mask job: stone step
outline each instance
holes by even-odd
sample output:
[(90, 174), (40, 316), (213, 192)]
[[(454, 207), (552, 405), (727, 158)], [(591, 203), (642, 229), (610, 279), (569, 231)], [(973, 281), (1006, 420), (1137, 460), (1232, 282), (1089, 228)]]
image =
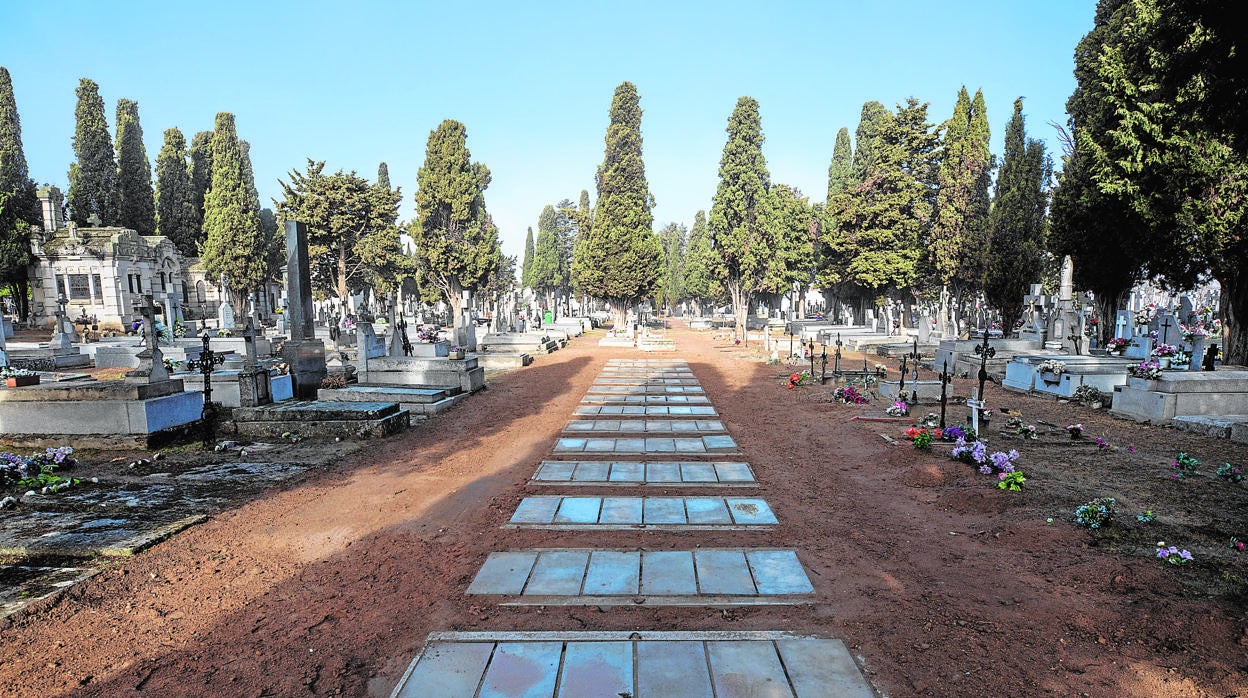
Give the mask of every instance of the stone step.
[(486, 696), (519, 696), (549, 698), (560, 696), (627, 696), (635, 698), (714, 696), (794, 696), (798, 698), (871, 698), (875, 695), (845, 645), (839, 639), (803, 637), (783, 632), (735, 631), (722, 632), (576, 631), (568, 632), (467, 632), (430, 634), (390, 698), (482, 698)]
[(655, 405), (674, 404), (710, 404), (710, 400), (704, 395), (621, 395), (599, 394), (587, 394), (580, 402), (584, 404), (628, 404), (632, 405), (639, 404)]
[(645, 528), (692, 530), (748, 530), (777, 524), (778, 520), (764, 499), (744, 497), (609, 497), (531, 496), (522, 500), (505, 528), (543, 528), (581, 530), (611, 530)]
[(593, 383), (593, 387), (599, 387), (613, 385), (618, 385), (636, 387), (641, 387), (675, 385), (698, 385), (697, 378), (670, 377), (655, 377), (639, 376), (635, 377), (623, 376), (608, 376), (600, 374)]
[(649, 454), (676, 453), (686, 455), (698, 455), (702, 454), (729, 455), (739, 453), (736, 442), (729, 435), (712, 435), (714, 436), (665, 438), (661, 437), (606, 438), (583, 438), (567, 437), (558, 439), (553, 450), (556, 454)]
[(286, 401), (282, 403), (257, 407), (236, 408), (232, 414), (234, 432), (239, 435), (253, 437), (277, 437), (288, 431), (324, 437), (365, 438), (388, 436), (409, 428), (412, 414), (393, 402)]
[(564, 433), (587, 433), (672, 434), (684, 435), (701, 434), (717, 434), (726, 432), (723, 422), (718, 420), (678, 419), (637, 419), (633, 420), (607, 419), (584, 419), (569, 422), (564, 429)]
[(802, 602), (815, 591), (793, 549), (703, 549), (676, 551), (654, 551), (559, 548), (491, 553), (467, 589), (468, 595), (496, 595), (510, 597), (504, 605), (618, 605), (759, 605)]
[(678, 395), (701, 394), (705, 391), (699, 385), (674, 386), (667, 385), (617, 386), (606, 386), (592, 385), (586, 393), (591, 394), (624, 395)]
[(573, 413), (578, 417), (601, 416), (632, 417), (661, 416), (689, 416), (710, 417), (719, 416), (714, 407), (709, 405), (677, 406), (655, 405), (651, 406), (639, 405), (579, 405)]
[(726, 486), (741, 487), (758, 485), (748, 462), (655, 462), (621, 461), (542, 461), (532, 479), (533, 484), (588, 486), (637, 486), (641, 485), (682, 486)]

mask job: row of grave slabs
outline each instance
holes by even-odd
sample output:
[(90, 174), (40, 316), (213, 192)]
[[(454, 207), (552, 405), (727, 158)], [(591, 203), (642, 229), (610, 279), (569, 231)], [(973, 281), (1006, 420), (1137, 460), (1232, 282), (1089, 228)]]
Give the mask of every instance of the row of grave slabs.
[[(537, 465), (529, 484), (537, 493), (524, 497), (503, 527), (568, 531), (568, 547), (498, 551), (490, 554), (465, 592), (506, 606), (557, 605), (741, 606), (809, 603), (815, 592), (796, 550), (770, 547), (709, 548), (663, 551), (595, 548), (577, 544), (586, 532), (616, 530), (697, 531), (740, 530), (744, 539), (779, 523), (767, 500), (749, 493), (759, 482), (686, 362), (678, 360), (609, 360), (555, 444), (550, 458)], [(718, 632), (646, 631), (433, 633), (394, 691), (393, 698), (510, 697), (543, 698), (601, 696), (612, 698), (768, 696), (874, 696), (844, 644), (835, 638), (798, 636), (785, 632), (744, 632), (727, 629)], [(576, 487), (617, 488), (619, 496), (580, 496)], [(667, 488), (699, 488), (689, 496), (668, 496)], [(661, 487), (665, 496), (648, 495)]]

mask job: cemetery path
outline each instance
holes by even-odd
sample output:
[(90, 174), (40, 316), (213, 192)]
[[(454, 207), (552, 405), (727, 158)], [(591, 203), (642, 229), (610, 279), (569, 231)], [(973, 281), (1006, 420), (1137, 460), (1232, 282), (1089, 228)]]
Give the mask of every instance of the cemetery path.
[[(1177, 450), (1201, 453), (1206, 464), (1248, 463), (1248, 448), (1197, 436), (1135, 426), (1092, 411), (988, 390), (989, 406), (1014, 407), (1046, 434), (1034, 443), (994, 434), (993, 446), (1018, 448), (1029, 489), (1007, 493), (964, 465), (896, 443), (903, 424), (855, 419), (881, 410), (830, 403), (830, 387), (784, 388), (785, 368), (765, 365), (749, 350), (720, 343), (711, 334), (674, 330), (679, 349), (748, 459), (780, 524), (768, 531), (608, 531), (578, 533), (576, 543), (606, 549), (673, 550), (751, 545), (795, 548), (816, 590), (810, 603), (756, 607), (498, 606), (463, 593), (490, 552), (565, 546), (566, 533), (502, 528), (524, 495), (542, 494), (529, 480), (608, 358), (670, 357), (597, 347), (592, 335), (519, 371), (494, 378), (488, 390), (401, 436), (372, 443), (337, 464), (225, 513), (98, 575), (0, 629), (0, 694), (18, 696), (119, 695), (388, 695), (429, 632), (443, 630), (786, 630), (844, 639), (872, 683), (886, 695), (981, 696), (1020, 695), (1172, 696), (1241, 695), (1248, 684), (1248, 555), (1225, 547), (1225, 536), (1248, 534), (1248, 489), (1211, 478), (1171, 482), (1164, 469)], [(1122, 526), (1095, 537), (1071, 525), (1073, 506), (1103, 494), (1120, 498)], [(1199, 562), (1191, 568), (1173, 568), (1152, 557), (1152, 544), (1162, 538), (1195, 551)], [(1062, 427), (1075, 419), (1122, 451), (1070, 443)], [(1153, 528), (1129, 520), (1146, 507), (1159, 514)], [(678, 488), (647, 487), (646, 494), (682, 496)], [(607, 488), (587, 487), (585, 495), (620, 494)]]

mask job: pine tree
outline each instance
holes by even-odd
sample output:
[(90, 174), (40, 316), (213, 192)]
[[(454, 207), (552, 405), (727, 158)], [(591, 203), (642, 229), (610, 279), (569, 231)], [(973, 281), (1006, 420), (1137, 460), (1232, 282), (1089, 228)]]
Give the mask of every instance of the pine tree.
[(689, 235), (684, 268), (683, 288), (685, 297), (694, 302), (695, 311), (700, 317), (703, 305), (722, 298), (722, 288), (715, 278), (714, 272), (718, 257), (717, 253), (712, 248), (712, 238), (704, 210), (698, 210), (695, 215), (695, 220)]
[(475, 291), (487, 284), (502, 262), (497, 230), (486, 212), (484, 193), (490, 182), (490, 172), (484, 165), (472, 162), (466, 143), (466, 128), (462, 123), (446, 119), (429, 136), (425, 160), (417, 175), (418, 188), (415, 194), (417, 217), (409, 232), (416, 245), (416, 263), (423, 284), (436, 289), (452, 309), (456, 327), (462, 323), (461, 295), (463, 291)]
[(1001, 312), (1003, 325), (1008, 334), (1023, 311), (1023, 298), (1031, 284), (1039, 281), (1045, 248), (1046, 232), (1047, 185), (1051, 175), (1051, 166), (1042, 142), (1026, 138), (1021, 98), (1015, 100), (1013, 113), (1005, 132), (1003, 164), (998, 175), (990, 218), (990, 235), (988, 265), (983, 290), (989, 303)]
[(191, 197), (190, 177), (187, 168), (186, 140), (178, 128), (170, 128), (165, 131), (163, 144), (156, 161), (158, 230), (160, 234), (170, 239), (181, 254), (188, 258), (198, 256), (197, 244), (199, 233), (196, 224), (196, 217)]
[(77, 88), (76, 125), (73, 143), (76, 159), (70, 170), (68, 200), (72, 220), (82, 226), (90, 225), (91, 216), (98, 216), (101, 225), (110, 226), (119, 223), (117, 165), (104, 111), (104, 103), (99, 94), (98, 84), (84, 77)]
[(189, 173), (191, 185), (191, 202), (195, 213), (196, 227), (198, 231), (197, 244), (202, 244), (204, 237), (203, 227), (204, 215), (204, 205), (207, 193), (211, 186), (213, 161), (212, 160), (212, 131), (197, 132), (193, 137), (189, 152), (190, 162)]
[(565, 268), (562, 261), (563, 251), (560, 235), (558, 216), (553, 206), (546, 205), (539, 216), (538, 230), (530, 272), (531, 286), (535, 292), (546, 296), (545, 308), (553, 310), (555, 306), (555, 295), (566, 288)]
[(535, 252), (535, 247), (533, 231), (531, 225), (527, 231), (521, 275), (521, 284), (523, 288), (533, 288), (531, 271)]
[(930, 285), (950, 289), (960, 296), (977, 291), (983, 279), (988, 237), (989, 191), (991, 180), (992, 158), (989, 148), (990, 135), (981, 91), (977, 91), (973, 100), (963, 86), (958, 94), (953, 115), (945, 124), (944, 146), (937, 173), (938, 192), (932, 229), (926, 245), (923, 264)]
[(20, 121), (10, 76), (6, 68), (0, 65), (0, 201), (0, 282), (9, 285), (12, 296), (23, 307), (26, 299), (27, 265), (32, 261), (27, 240), (29, 226), (39, 224), (40, 218), (34, 182), (30, 178), (21, 137)]
[(626, 81), (616, 88), (611, 105), (609, 125), (606, 133), (604, 159), (596, 173), (597, 201), (589, 234), (579, 233), (572, 271), (578, 286), (588, 294), (605, 300), (609, 305), (616, 327), (622, 328), (626, 322), (629, 307), (650, 296), (660, 277), (661, 250), (653, 230), (653, 198), (649, 192), (642, 153), (641, 112), (636, 86)]
[(853, 175), (853, 162), (852, 147), (847, 127), (842, 127), (837, 133), (831, 162), (828, 172), (828, 181), (827, 200), (831, 199), (834, 195), (845, 190), (850, 186)]
[(763, 140), (758, 102), (751, 97), (740, 97), (728, 121), (727, 131), (728, 137), (719, 166), (719, 183), (714, 198), (709, 222), (713, 237), (713, 247), (720, 255), (715, 273), (727, 290), (733, 306), (737, 333), (743, 343), (748, 339), (746, 324), (752, 297), (765, 289), (771, 260), (776, 251), (777, 225), (774, 199), (770, 189), (770, 178), (761, 148)]
[(391, 183), (388, 170), (388, 165), (384, 161), (379, 164), (378, 168), (376, 186), (377, 186), (386, 190), (391, 190)]
[(154, 235), (156, 231), (156, 211), (152, 185), (151, 168), (143, 141), (143, 133), (140, 123), (137, 102), (127, 99), (119, 99), (116, 110), (116, 149), (118, 161), (117, 183), (119, 222), (121, 226), (134, 230), (141, 235)]
[(235, 301), (262, 287), (268, 273), (267, 254), (269, 242), (262, 238), (254, 188), (248, 181), (249, 167), (235, 129), (234, 117), (229, 112), (217, 113), (212, 141), (212, 183), (205, 199), (203, 228), (206, 234), (201, 259), (210, 279), (215, 281), (224, 275), (228, 278)]

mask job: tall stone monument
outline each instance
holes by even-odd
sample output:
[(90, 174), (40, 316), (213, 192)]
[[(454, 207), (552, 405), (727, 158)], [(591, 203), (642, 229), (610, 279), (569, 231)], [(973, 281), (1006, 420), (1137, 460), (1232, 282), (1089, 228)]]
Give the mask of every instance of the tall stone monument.
[(315, 400), (321, 383), (327, 373), (324, 342), (315, 338), (313, 318), (313, 308), (306, 226), (303, 222), (287, 221), (285, 225), (287, 248), (287, 296), (289, 300), (288, 317), (290, 338), (282, 347), (283, 360), (289, 364), (294, 384), (294, 396), (301, 400)]

